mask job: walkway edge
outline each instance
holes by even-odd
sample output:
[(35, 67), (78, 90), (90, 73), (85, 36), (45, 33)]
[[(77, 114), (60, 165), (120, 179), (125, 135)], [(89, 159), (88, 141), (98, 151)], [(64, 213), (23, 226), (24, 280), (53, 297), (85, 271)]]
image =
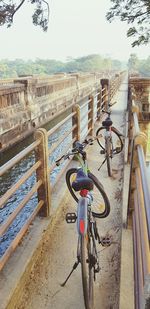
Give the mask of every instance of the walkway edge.
[[(39, 262), (41, 259), (42, 252), (44, 251), (44, 245), (49, 237), (50, 237), (56, 224), (60, 217), (64, 216), (64, 210), (69, 197), (69, 193), (67, 189), (65, 182), (63, 188), (63, 197), (60, 201), (56, 211), (48, 218), (41, 218), (37, 217), (33, 225), (29, 230), (29, 233), (24, 238), (21, 244), (14, 253), (2, 271), (0, 275), (0, 296), (1, 301), (0, 308), (3, 309), (11, 309), (15, 307), (22, 294), (26, 283), (32, 280), (32, 270), (35, 264)], [(55, 196), (54, 201), (55, 203)]]

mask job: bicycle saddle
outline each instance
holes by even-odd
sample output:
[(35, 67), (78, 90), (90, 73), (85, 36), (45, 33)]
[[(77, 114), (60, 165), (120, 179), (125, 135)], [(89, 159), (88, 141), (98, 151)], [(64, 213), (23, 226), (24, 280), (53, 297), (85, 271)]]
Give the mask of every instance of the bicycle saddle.
[(111, 119), (109, 118), (111, 117), (107, 117), (102, 123), (103, 126), (106, 127), (110, 127), (113, 123)]
[(92, 190), (94, 186), (92, 179), (91, 179), (84, 173), (82, 169), (79, 169), (77, 173), (76, 180), (72, 182), (72, 187), (75, 191), (79, 191), (84, 189), (88, 190)]

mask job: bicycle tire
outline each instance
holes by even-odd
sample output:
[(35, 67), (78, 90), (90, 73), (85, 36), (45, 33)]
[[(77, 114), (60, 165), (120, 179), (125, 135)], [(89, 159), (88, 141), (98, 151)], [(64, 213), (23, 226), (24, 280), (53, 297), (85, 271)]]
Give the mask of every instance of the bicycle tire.
[[(108, 216), (110, 212), (110, 203), (108, 198), (101, 183), (99, 181), (90, 171), (88, 174), (89, 179), (90, 178), (91, 178), (94, 184), (94, 186), (96, 189), (96, 194), (95, 205), (93, 200), (92, 206), (91, 208), (93, 207), (92, 213), (94, 217), (100, 218), (104, 218)], [(79, 192), (75, 192), (72, 187), (71, 182), (71, 177), (74, 173), (75, 174), (75, 178), (78, 170), (77, 168), (72, 168), (68, 170), (66, 174), (66, 181), (69, 191), (76, 202), (78, 203), (79, 198), (78, 196)], [(102, 202), (104, 202), (103, 208), (101, 212), (100, 211), (99, 207), (101, 200), (102, 198)], [(100, 196), (97, 197), (97, 196), (99, 192)], [(100, 203), (98, 199), (98, 197), (100, 199)], [(96, 201), (97, 201), (98, 205), (97, 207)], [(94, 188), (93, 191), (94, 193)]]
[[(111, 129), (112, 135), (114, 134), (112, 133), (116, 134), (114, 136), (118, 136), (117, 137), (119, 144), (120, 142), (119, 147), (114, 148), (114, 149), (116, 152), (116, 154), (118, 154), (122, 151), (123, 147), (123, 142), (121, 136), (121, 135), (115, 127), (111, 127)], [(96, 136), (101, 135), (102, 133), (102, 138), (100, 139), (101, 138), (97, 138), (97, 141), (100, 147), (104, 150), (106, 150), (105, 148), (105, 144), (104, 133), (101, 132), (105, 132), (106, 128), (102, 126), (102, 127), (99, 128), (96, 132)], [(112, 136), (112, 140), (114, 140), (114, 137)]]
[(94, 270), (90, 262), (91, 254), (91, 249), (90, 240), (88, 235), (80, 235), (80, 258), (81, 266), (82, 280), (83, 292), (85, 307), (87, 309), (93, 309), (94, 299), (94, 289), (93, 285), (94, 279)]
[(111, 177), (112, 175), (111, 160), (111, 143), (109, 139), (107, 137), (105, 140), (105, 153), (107, 165), (108, 176)]

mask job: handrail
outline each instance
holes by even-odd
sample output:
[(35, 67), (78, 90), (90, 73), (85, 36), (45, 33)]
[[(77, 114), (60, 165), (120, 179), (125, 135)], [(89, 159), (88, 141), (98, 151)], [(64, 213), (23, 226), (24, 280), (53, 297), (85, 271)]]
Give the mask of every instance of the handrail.
[(142, 185), (144, 198), (146, 213), (147, 224), (149, 240), (150, 242), (150, 194), (149, 189), (147, 176), (146, 169), (145, 159), (143, 149), (141, 145), (138, 145), (137, 148), (139, 163), (141, 175)]
[(38, 140), (34, 142), (29, 146), (25, 149), (23, 150), (18, 154), (11, 160), (6, 163), (1, 167), (0, 168), (0, 177), (10, 169), (16, 164), (19, 162), (30, 153), (38, 146), (39, 146), (40, 142), (40, 140)]
[[(62, 144), (68, 138), (66, 146), (61, 151), (66, 152), (73, 145), (75, 141), (84, 139), (82, 129), (84, 126), (84, 136), (91, 135), (93, 134), (94, 124), (97, 119), (99, 119), (100, 111), (103, 104), (106, 104), (107, 96), (106, 89), (100, 88), (100, 84), (96, 90), (91, 90), (91, 94), (82, 97), (83, 105), (79, 96), (80, 105), (72, 103), (70, 106), (72, 110), (69, 115), (62, 120), (47, 132), (45, 129), (38, 129), (35, 133), (35, 141), (6, 163), (0, 168), (0, 176), (2, 177), (17, 164), (22, 160), (25, 160), (33, 151), (34, 157), (34, 162), (31, 167), (27, 169), (24, 173), (0, 198), (0, 207), (2, 212), (8, 205), (9, 200), (17, 191), (30, 177), (34, 178), (34, 184), (29, 188), (27, 192), (23, 192), (22, 200), (18, 202), (18, 205), (12, 211), (0, 226), (0, 236), (2, 237), (7, 231), (18, 215), (24, 208), (29, 201), (30, 201), (34, 194), (36, 194), (38, 200), (33, 211), (32, 211), (20, 230), (10, 244), (0, 259), (0, 270), (3, 268), (11, 254), (15, 249), (37, 214), (44, 216), (49, 216), (51, 213), (51, 202), (53, 189), (65, 170), (69, 163), (68, 159), (58, 173), (53, 183), (49, 182), (51, 172), (55, 169), (58, 170), (55, 163), (50, 165), (49, 159), (53, 154)], [(49, 147), (49, 141), (53, 134), (60, 130), (63, 125), (65, 128), (65, 132), (59, 136), (58, 140)], [(83, 117), (81, 114), (87, 105), (87, 115)]]
[(150, 195), (147, 176), (146, 169), (145, 156), (145, 152), (147, 140), (145, 134), (141, 132), (138, 119), (138, 109), (133, 99), (131, 99), (132, 108), (130, 108), (129, 115), (130, 128), (129, 132), (130, 144), (130, 149), (129, 153), (132, 152), (130, 161), (131, 165), (130, 176), (129, 206), (129, 212), (128, 214), (132, 213), (133, 232), (134, 264), (135, 291), (135, 309), (148, 309), (146, 303), (150, 302), (150, 296), (148, 292), (148, 285), (150, 285), (150, 222)]

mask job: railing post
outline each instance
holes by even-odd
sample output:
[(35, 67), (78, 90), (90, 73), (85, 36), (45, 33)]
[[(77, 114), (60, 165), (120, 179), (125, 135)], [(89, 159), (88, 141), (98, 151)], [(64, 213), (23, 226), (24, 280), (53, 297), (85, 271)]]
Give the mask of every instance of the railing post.
[(99, 93), (97, 97), (97, 120), (100, 121), (100, 113), (101, 103), (102, 99), (101, 101), (101, 96), (102, 92), (101, 94), (101, 88), (99, 88), (98, 91)]
[(81, 135), (80, 137), (81, 132), (80, 127), (80, 117), (81, 119), (80, 106), (77, 104), (73, 106), (72, 111), (75, 112), (75, 115), (73, 115), (72, 120), (72, 126), (76, 125), (76, 128), (73, 130), (72, 135), (72, 139), (74, 139), (74, 138), (78, 141), (80, 141)]
[(90, 100), (88, 106), (88, 110), (90, 110), (88, 114), (88, 134), (92, 136), (94, 132), (94, 97), (95, 96), (91, 95), (90, 94), (89, 99)]
[(108, 95), (109, 83), (109, 79), (101, 79), (101, 85), (103, 90), (104, 88), (105, 93), (104, 94), (105, 97), (104, 104), (105, 102), (104, 107), (107, 112), (108, 108)]
[(36, 178), (37, 176), (37, 181), (41, 179), (43, 183), (41, 187), (38, 190), (38, 201), (42, 200), (44, 201), (44, 205), (40, 211), (39, 214), (44, 217), (46, 217), (50, 215), (51, 199), (50, 181), (50, 177), (49, 173), (48, 164), (49, 159), (48, 156), (48, 142), (47, 131), (43, 128), (39, 128), (41, 129), (36, 130), (35, 135), (35, 139), (40, 139), (41, 141), (40, 145), (36, 148), (36, 160), (42, 161), (41, 162), (41, 166), (37, 169)]

